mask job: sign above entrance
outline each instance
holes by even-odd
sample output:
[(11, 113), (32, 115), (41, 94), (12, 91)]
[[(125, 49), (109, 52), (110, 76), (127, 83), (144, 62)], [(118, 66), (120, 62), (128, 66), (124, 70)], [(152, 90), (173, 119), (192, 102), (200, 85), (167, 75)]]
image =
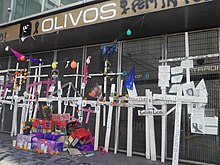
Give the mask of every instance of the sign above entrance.
[(56, 14), (41, 18), (33, 20), (29, 20), (24, 23), (19, 24), (0, 29), (1, 38), (0, 42), (3, 42), (18, 39), (22, 37), (27, 37), (27, 33), (33, 36), (38, 35), (55, 32), (56, 31), (70, 29), (90, 25), (124, 18), (151, 13), (159, 11), (192, 5), (197, 4), (213, 1), (214, 0), (111, 0), (104, 2), (84, 7)]

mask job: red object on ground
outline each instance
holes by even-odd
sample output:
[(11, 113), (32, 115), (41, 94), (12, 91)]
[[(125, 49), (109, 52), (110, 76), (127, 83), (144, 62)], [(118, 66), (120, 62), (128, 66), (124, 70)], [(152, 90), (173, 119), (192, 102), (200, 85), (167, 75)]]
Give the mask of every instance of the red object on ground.
[(72, 141), (73, 139), (72, 145), (75, 146), (76, 142), (77, 144), (79, 140), (82, 145), (87, 139), (88, 139), (90, 135), (88, 131), (84, 128), (78, 128), (80, 129), (76, 129), (71, 135)]
[(106, 154), (107, 153), (105, 149), (103, 147), (102, 149), (102, 154)]

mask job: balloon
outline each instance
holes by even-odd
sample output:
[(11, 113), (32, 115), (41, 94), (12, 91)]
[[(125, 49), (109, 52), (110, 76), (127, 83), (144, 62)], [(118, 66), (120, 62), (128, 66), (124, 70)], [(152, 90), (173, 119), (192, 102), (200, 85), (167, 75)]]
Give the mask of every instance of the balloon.
[(126, 33), (128, 37), (129, 36), (133, 33), (132, 32), (129, 28)]
[(25, 56), (21, 56), (20, 59), (21, 61), (25, 61), (26, 60)]
[(86, 60), (86, 64), (90, 64), (91, 60), (90, 62), (91, 56), (88, 56)]
[(72, 69), (76, 69), (77, 67), (77, 63), (73, 60), (70, 65)]
[(107, 52), (107, 47), (105, 45), (102, 50), (102, 54), (105, 55)]
[(52, 64), (52, 68), (55, 69), (57, 68), (57, 66), (56, 62), (53, 62)]
[(6, 46), (5, 51), (9, 51), (9, 46)]
[(124, 70), (122, 73), (122, 76), (126, 76), (127, 74), (126, 70), (125, 72)]

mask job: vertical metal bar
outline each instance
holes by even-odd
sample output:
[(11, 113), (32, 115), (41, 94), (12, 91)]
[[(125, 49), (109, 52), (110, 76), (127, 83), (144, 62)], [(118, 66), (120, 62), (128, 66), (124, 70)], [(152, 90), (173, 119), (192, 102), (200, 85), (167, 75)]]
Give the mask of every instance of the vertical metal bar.
[[(132, 107), (128, 107), (127, 115), (128, 113), (127, 122), (127, 156), (130, 157), (132, 156), (132, 141), (133, 135), (132, 137), (133, 129), (133, 107), (131, 106)], [(132, 102), (130, 101), (128, 102), (132, 104)]]
[[(188, 52), (190, 51), (189, 48), (189, 36), (188, 32), (185, 32), (185, 57), (188, 58), (190, 53)], [(189, 83), (190, 81), (190, 68), (186, 68), (186, 82)], [(190, 106), (192, 105), (187, 105), (187, 113), (191, 113), (190, 107), (191, 108)]]
[(11, 4), (10, 8), (11, 10), (9, 14), (9, 21), (8, 19), (9, 22), (12, 21), (12, 17), (15, 10), (15, 6), (17, 6), (13, 4), (15, 4), (15, 0), (11, 0)]
[(0, 105), (2, 106), (2, 111), (1, 124), (1, 130), (2, 132), (4, 127), (4, 123), (5, 109), (5, 105), (4, 104)]
[[(218, 51), (220, 55), (220, 27), (218, 30)], [(220, 108), (220, 101), (218, 100), (218, 121), (220, 121), (220, 110), (219, 112)], [(218, 141), (218, 145), (216, 146), (219, 146), (220, 144), (220, 136), (217, 137), (219, 137), (217, 141)], [(218, 86), (220, 85), (220, 70), (219, 73), (219, 81)], [(218, 97), (219, 99), (220, 93), (220, 92), (219, 88), (218, 88), (219, 92), (218, 93)], [(220, 122), (218, 122), (218, 128), (220, 128)], [(219, 59), (220, 61), (220, 56)], [(218, 163), (220, 163), (219, 161)]]
[(11, 61), (12, 57), (10, 56), (9, 58), (8, 65), (7, 69), (10, 69), (11, 65)]
[(54, 50), (54, 52), (53, 61), (56, 62), (57, 60), (57, 55), (58, 51), (56, 50)]
[[(161, 129), (162, 129), (161, 146), (161, 162), (165, 162), (165, 159), (167, 155), (167, 116), (165, 115), (163, 116), (162, 117), (162, 124)], [(162, 59), (167, 59), (167, 36), (166, 34), (163, 38), (163, 42), (164, 41), (162, 45)], [(161, 90), (162, 95), (166, 96), (165, 95), (167, 94), (166, 89), (166, 87), (162, 87)], [(162, 109), (164, 113), (164, 115), (167, 111), (167, 105), (162, 105)], [(167, 62), (166, 62), (164, 63), (163, 64), (163, 65), (167, 65)]]
[[(185, 55), (187, 59), (189, 56), (189, 39), (188, 32), (185, 32)], [(186, 68), (186, 82), (189, 83), (190, 81), (190, 68)]]
[[(114, 154), (116, 154), (118, 149), (119, 137), (119, 132), (120, 124), (119, 126), (120, 120), (120, 115), (121, 107), (116, 107), (115, 120), (115, 139)], [(121, 73), (121, 69), (122, 57), (122, 42), (118, 42), (118, 60), (117, 73)], [(122, 93), (122, 89), (123, 81), (121, 85), (121, 75), (118, 75), (117, 78), (117, 92), (120, 96)]]

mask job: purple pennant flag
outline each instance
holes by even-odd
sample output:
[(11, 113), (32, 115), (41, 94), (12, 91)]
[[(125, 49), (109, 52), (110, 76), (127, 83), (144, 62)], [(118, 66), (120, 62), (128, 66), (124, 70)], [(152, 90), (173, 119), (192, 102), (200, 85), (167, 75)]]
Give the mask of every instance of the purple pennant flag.
[(31, 62), (39, 64), (43, 64), (44, 63), (40, 60), (35, 58), (30, 57), (28, 58), (32, 61)]
[(38, 64), (42, 64), (44, 63), (40, 60), (35, 58), (33, 58), (30, 56), (26, 56), (26, 59), (28, 59), (32, 62)]

